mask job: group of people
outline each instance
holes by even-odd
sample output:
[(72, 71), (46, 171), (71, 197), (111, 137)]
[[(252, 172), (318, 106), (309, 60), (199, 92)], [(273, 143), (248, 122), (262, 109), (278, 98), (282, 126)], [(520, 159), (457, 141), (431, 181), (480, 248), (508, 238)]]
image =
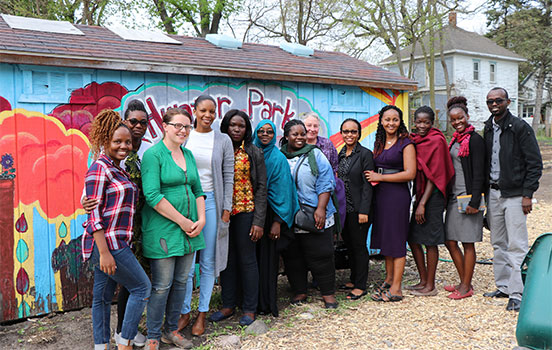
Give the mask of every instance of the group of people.
[[(531, 210), (531, 199), (538, 186), (542, 163), (532, 128), (509, 113), (507, 92), (500, 87), (490, 91), (486, 100), (492, 115), (486, 123), (484, 139), (470, 125), (466, 98), (454, 97), (448, 101), (447, 112), (455, 132), (449, 144), (440, 130), (434, 127), (435, 111), (424, 105), (413, 115), (417, 133), (408, 133), (401, 109), (391, 105), (381, 108), (373, 152), (360, 144), (362, 129), (357, 119), (344, 119), (339, 130), (345, 144), (339, 153), (328, 139), (319, 136), (320, 118), (313, 113), (286, 122), (278, 149), (276, 125), (267, 119), (253, 127), (247, 113), (233, 108), (222, 117), (219, 131), (212, 127), (216, 117), (216, 102), (210, 95), (201, 95), (194, 101), (193, 116), (181, 108), (169, 108), (163, 116), (164, 138), (155, 145), (143, 139), (147, 128), (147, 113), (142, 101), (132, 100), (122, 118), (113, 110), (104, 110), (94, 119), (90, 135), (91, 149), (96, 159), (87, 172), (83, 206), (89, 214), (83, 239), (83, 256), (94, 265), (94, 290), (92, 312), (95, 349), (108, 349), (110, 338), (109, 318), (111, 301), (117, 284), (121, 285), (118, 300), (118, 321), (115, 336), (119, 349), (131, 349), (133, 344), (158, 350), (160, 341), (188, 349), (193, 344), (179, 332), (192, 323), (190, 314), (194, 274), (199, 273), (199, 306), (191, 331), (195, 336), (205, 333), (206, 321), (221, 322), (241, 309), (240, 325), (250, 325), (259, 313), (278, 316), (277, 281), (281, 255), (292, 292), (291, 304), (306, 303), (309, 270), (327, 308), (337, 308), (334, 257), (334, 238), (340, 233), (349, 251), (350, 281), (338, 287), (349, 291), (346, 298), (353, 301), (367, 295), (369, 256), (367, 245), (369, 227), (373, 224), (371, 246), (385, 257), (386, 278), (373, 291), (371, 299), (386, 302), (402, 301), (402, 279), (409, 244), (420, 276), (419, 284), (404, 287), (419, 296), (436, 295), (435, 276), (441, 243), (447, 246), (461, 279), (458, 284), (445, 286), (453, 300), (473, 296), (472, 278), (476, 259), (474, 243), (482, 240), (484, 197), (488, 200), (487, 216), (491, 229), (497, 291), (487, 294), (491, 297), (510, 296), (509, 309), (519, 309), (522, 291), (520, 267), (527, 244), (526, 216)], [(213, 287), (217, 276), (221, 286), (222, 308), (207, 317)], [(138, 331), (138, 323), (147, 305), (147, 338)], [(417, 198), (411, 211), (411, 193)]]

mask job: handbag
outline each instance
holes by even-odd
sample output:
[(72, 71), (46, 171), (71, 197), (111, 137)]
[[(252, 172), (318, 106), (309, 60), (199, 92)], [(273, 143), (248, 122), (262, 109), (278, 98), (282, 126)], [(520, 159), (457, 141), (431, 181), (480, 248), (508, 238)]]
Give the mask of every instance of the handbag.
[[(324, 232), (324, 229), (318, 229), (315, 222), (314, 215), (316, 208), (303, 203), (299, 202), (299, 209), (295, 216), (294, 221), (294, 227), (311, 232), (315, 232), (317, 233)], [(296, 188), (298, 187), (297, 180), (298, 171), (306, 156), (303, 156), (299, 161), (295, 168), (294, 177)]]

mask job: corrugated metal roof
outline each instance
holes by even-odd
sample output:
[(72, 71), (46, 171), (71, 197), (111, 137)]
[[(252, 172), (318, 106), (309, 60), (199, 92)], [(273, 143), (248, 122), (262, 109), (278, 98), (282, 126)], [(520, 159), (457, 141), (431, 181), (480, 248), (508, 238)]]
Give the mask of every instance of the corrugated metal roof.
[(181, 45), (133, 41), (126, 41), (106, 28), (94, 26), (76, 25), (85, 35), (81, 36), (14, 29), (10, 28), (4, 21), (0, 19), (0, 61), (7, 63), (35, 64), (87, 68), (215, 76), (241, 78), (335, 84), (408, 90), (416, 90), (416, 82), (389, 71), (341, 53), (315, 50), (314, 55), (310, 57), (301, 57), (288, 53), (276, 46), (244, 43), (242, 49), (232, 50), (220, 48), (201, 38), (172, 35), (170, 37), (183, 43)]
[[(523, 57), (497, 44), (493, 41), (486, 37), (473, 32), (467, 31), (455, 26), (447, 26), (443, 28), (444, 30), (444, 43), (443, 48), (445, 53), (464, 53), (479, 54), (487, 56), (492, 56), (519, 61), (526, 61)], [(402, 60), (409, 59), (413, 47), (410, 45), (401, 50), (401, 54)], [(397, 61), (396, 55), (391, 55), (379, 63), (384, 64), (390, 64)], [(414, 57), (423, 57), (421, 45), (418, 43), (414, 51)], [(425, 36), (423, 40), (427, 48), (429, 36)], [(436, 46), (437, 48), (439, 38), (438, 33), (435, 33)], [(436, 54), (439, 54), (437, 49)]]

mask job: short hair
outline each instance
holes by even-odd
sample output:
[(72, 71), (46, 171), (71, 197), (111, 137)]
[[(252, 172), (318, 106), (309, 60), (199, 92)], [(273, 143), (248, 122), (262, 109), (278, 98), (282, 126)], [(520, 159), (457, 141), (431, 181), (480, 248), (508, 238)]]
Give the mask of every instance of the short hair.
[(303, 121), (310, 117), (312, 117), (318, 120), (320, 124), (321, 119), (318, 114), (312, 111), (309, 112), (307, 112), (299, 116), (299, 119)]
[(245, 144), (249, 144), (253, 141), (252, 132), (252, 127), (249, 116), (244, 112), (237, 109), (230, 109), (225, 115), (220, 124), (220, 131), (223, 133), (228, 134), (228, 130), (230, 122), (233, 117), (237, 116), (241, 117), (245, 121), (246, 127), (245, 135), (243, 140)]
[(502, 90), (505, 94), (505, 98), (508, 99), (509, 99), (509, 97), (508, 93), (506, 89), (501, 87), (495, 87), (490, 90), (489, 89), (489, 94), (491, 91)]
[(128, 104), (126, 109), (124, 113), (124, 120), (128, 119), (128, 114), (129, 116), (130, 112), (137, 111), (141, 111), (148, 115), (148, 113), (143, 103), (139, 100), (134, 99), (136, 100), (131, 100)]
[(171, 107), (167, 109), (163, 115), (163, 121), (164, 123), (168, 123), (172, 121), (174, 116), (179, 115), (183, 115), (187, 117), (190, 121), (191, 123), (193, 122), (190, 113), (185, 110), (185, 109), (173, 107)]
[(298, 125), (302, 126), (305, 130), (306, 132), (306, 127), (302, 120), (296, 119), (290, 119), (284, 126), (283, 132), (283, 136), (280, 140), (280, 145), (281, 147), (289, 142), (288, 141), (287, 139), (289, 135), (290, 131), (292, 127)]
[(353, 118), (346, 118), (341, 124), (340, 129), (340, 133), (343, 129), (343, 125), (348, 122), (353, 122), (356, 124), (358, 128), (358, 132), (359, 138), (361, 137), (361, 133), (362, 127), (359, 121)]
[(434, 123), (435, 119), (435, 114), (432, 108), (426, 105), (422, 106), (417, 109), (416, 110), (414, 114), (414, 121), (418, 115), (418, 114), (423, 113), (427, 114), (432, 123)]
[(458, 108), (462, 109), (467, 115), (468, 113), (467, 100), (464, 96), (455, 96), (450, 98), (447, 102), (447, 113), (450, 114), (450, 113), (453, 109)]

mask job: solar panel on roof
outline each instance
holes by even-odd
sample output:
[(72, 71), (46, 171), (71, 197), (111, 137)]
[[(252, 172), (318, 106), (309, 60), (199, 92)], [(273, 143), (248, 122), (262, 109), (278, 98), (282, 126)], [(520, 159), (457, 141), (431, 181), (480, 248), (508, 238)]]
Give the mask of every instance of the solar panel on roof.
[(69, 22), (65, 21), (57, 21), (33, 18), (29, 18), (25, 17), (2, 14), (3, 20), (7, 23), (10, 28), (15, 29), (20, 29), (44, 32), (67, 34), (78, 35), (86, 35), (78, 29)]
[(108, 27), (108, 29), (119, 36), (125, 40), (136, 41), (141, 41), (162, 43), (177, 44), (183, 44), (179, 41), (171, 38), (163, 33), (159, 32), (146, 31), (126, 28), (120, 27)]

